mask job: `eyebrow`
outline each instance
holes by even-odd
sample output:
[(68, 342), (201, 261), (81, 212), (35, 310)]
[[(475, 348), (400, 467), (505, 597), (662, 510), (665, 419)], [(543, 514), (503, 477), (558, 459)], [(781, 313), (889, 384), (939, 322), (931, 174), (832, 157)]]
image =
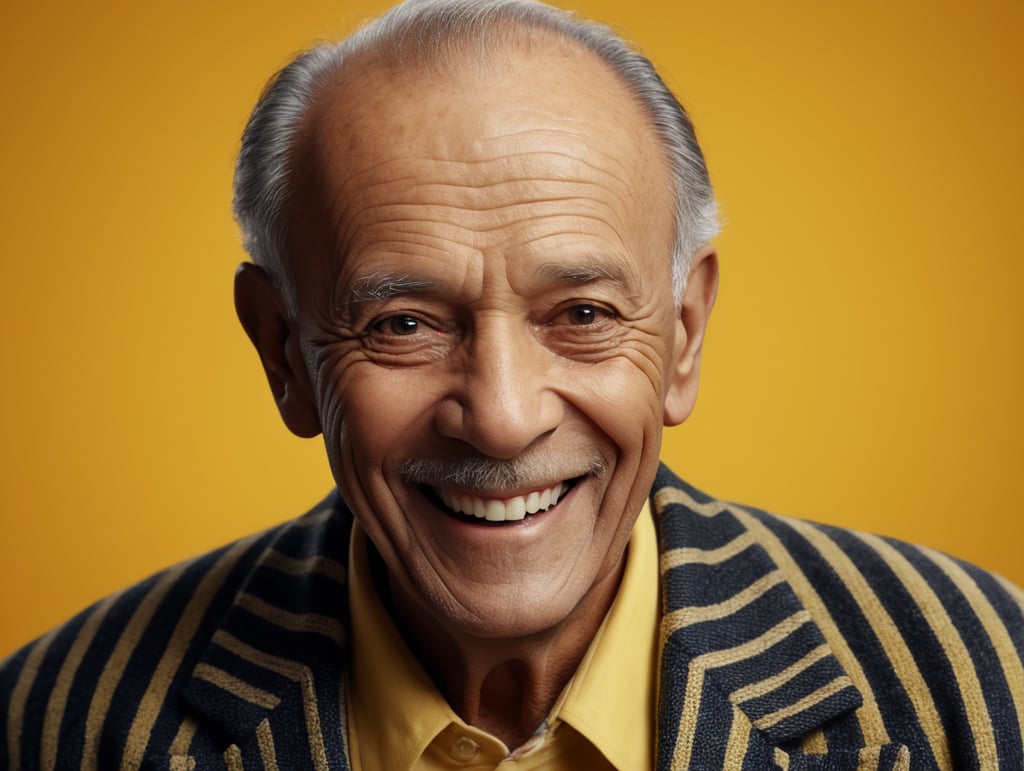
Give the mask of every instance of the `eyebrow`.
[[(397, 295), (426, 293), (437, 287), (435, 282), (414, 277), (409, 274), (399, 274), (381, 269), (354, 279), (349, 285), (345, 294), (343, 307), (350, 308), (355, 305), (386, 300)], [(592, 259), (573, 264), (551, 262), (541, 265), (538, 270), (540, 277), (548, 281), (575, 286), (581, 286), (604, 281), (612, 283), (626, 290), (632, 290), (634, 286), (622, 266)]]
[(622, 266), (612, 263), (591, 259), (585, 261), (571, 264), (550, 262), (540, 266), (537, 273), (544, 279), (574, 286), (581, 286), (604, 281), (612, 283), (626, 290), (634, 289), (635, 284)]
[(420, 293), (426, 292), (434, 288), (434, 282), (415, 278), (407, 274), (398, 274), (379, 270), (357, 278), (350, 284), (346, 293), (345, 304), (349, 306), (362, 303), (382, 301), (401, 294)]

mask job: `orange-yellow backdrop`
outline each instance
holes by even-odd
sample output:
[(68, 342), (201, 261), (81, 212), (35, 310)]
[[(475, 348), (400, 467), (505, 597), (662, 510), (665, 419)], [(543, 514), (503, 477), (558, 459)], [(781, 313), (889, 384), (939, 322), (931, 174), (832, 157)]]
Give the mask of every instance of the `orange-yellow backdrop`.
[[(1024, 5), (1015, 0), (974, 3), (870, 0), (861, 3), (577, 0), (582, 11), (612, 21), (651, 55), (690, 106), (703, 141), (727, 225), (719, 241), (724, 279), (706, 350), (702, 397), (692, 421), (669, 434), (663, 456), (692, 482), (720, 496), (938, 546), (1024, 582), (1020, 553), (1024, 446), (1022, 209), (1024, 95)], [(129, 2), (83, 3), (5, 3), (0, 20), (4, 82), (0, 128), (3, 368), (0, 565), (0, 656), (106, 593), (175, 561), (300, 512), (324, 493), (330, 482), (319, 442), (294, 439), (280, 425), (253, 354), (234, 319), (230, 296), (233, 267), (243, 258), (229, 210), (231, 165), (244, 119), (265, 78), (311, 40), (340, 35), (387, 2)]]

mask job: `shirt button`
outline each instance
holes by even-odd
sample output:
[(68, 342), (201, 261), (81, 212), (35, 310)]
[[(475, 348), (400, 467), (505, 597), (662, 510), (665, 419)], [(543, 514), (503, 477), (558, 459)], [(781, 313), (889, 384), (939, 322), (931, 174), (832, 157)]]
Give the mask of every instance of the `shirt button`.
[(479, 746), (474, 740), (467, 736), (463, 735), (458, 738), (451, 747), (450, 752), (453, 759), (460, 762), (467, 762), (473, 759), (479, 751)]

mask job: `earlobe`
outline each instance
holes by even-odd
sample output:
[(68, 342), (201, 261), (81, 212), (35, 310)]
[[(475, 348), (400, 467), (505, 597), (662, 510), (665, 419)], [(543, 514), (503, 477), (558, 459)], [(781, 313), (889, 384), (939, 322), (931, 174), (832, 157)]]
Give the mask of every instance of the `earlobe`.
[(312, 437), (318, 435), (321, 431), (311, 379), (302, 357), (297, 325), (291, 318), (283, 299), (266, 272), (260, 267), (250, 263), (242, 263), (236, 271), (234, 289), (236, 312), (243, 327), (258, 353), (274, 398), (282, 418), (289, 429), (299, 437)]
[(714, 247), (709, 244), (697, 252), (693, 259), (686, 287), (678, 313), (676, 346), (667, 373), (668, 379), (663, 418), (665, 426), (678, 425), (687, 419), (693, 410), (697, 396), (702, 348), (708, 321), (717, 294), (719, 275), (718, 259)]

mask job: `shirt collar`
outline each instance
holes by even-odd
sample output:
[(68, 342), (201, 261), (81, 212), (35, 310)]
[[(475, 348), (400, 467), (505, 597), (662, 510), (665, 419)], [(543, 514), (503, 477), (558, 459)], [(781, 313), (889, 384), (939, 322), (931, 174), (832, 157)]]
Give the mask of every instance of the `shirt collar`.
[(618, 769), (653, 768), (656, 666), (660, 607), (657, 540), (649, 508), (646, 502), (630, 539), (626, 565), (617, 596), (603, 624), (564, 693), (564, 702), (555, 706), (556, 715), (585, 736)]

